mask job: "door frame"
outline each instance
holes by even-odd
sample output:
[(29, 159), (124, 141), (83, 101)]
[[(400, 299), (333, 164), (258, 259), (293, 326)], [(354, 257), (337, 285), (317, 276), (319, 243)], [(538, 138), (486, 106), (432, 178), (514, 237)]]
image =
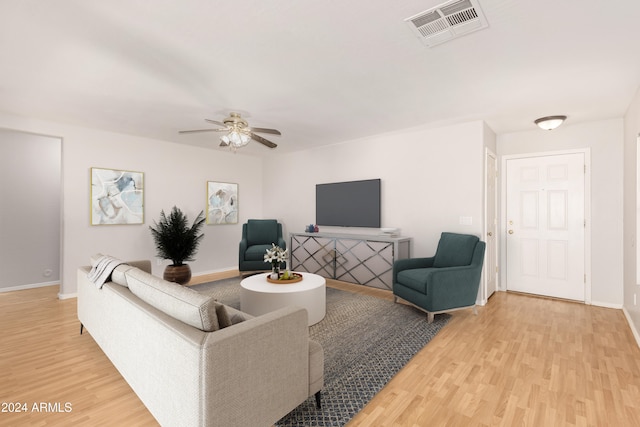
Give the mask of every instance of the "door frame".
[(499, 259), (499, 273), (498, 290), (506, 291), (507, 287), (506, 266), (507, 266), (506, 247), (507, 224), (506, 223), (506, 196), (507, 186), (506, 165), (508, 160), (541, 157), (545, 157), (570, 154), (583, 154), (585, 166), (584, 183), (584, 208), (585, 228), (584, 241), (585, 291), (585, 304), (591, 305), (591, 290), (592, 285), (591, 280), (591, 179), (591, 163), (590, 148), (579, 149), (524, 153), (501, 156), (501, 169), (499, 174), (501, 178), (500, 201), (499, 228), (500, 239), (499, 248), (506, 248), (500, 252)]
[[(487, 262), (490, 257), (485, 256), (485, 268), (483, 269), (482, 288), (482, 292), (480, 296), (480, 305), (485, 305), (488, 300), (488, 268), (497, 268), (495, 277), (496, 285), (496, 292), (500, 290), (500, 267), (499, 269), (500, 261), (499, 257), (500, 251), (499, 229), (500, 215), (499, 206), (500, 194), (498, 178), (499, 174), (498, 165), (498, 156), (489, 148), (485, 147), (484, 183), (484, 214), (483, 237), (486, 241), (487, 234), (491, 228), (489, 223), (492, 219), (488, 217), (489, 208), (488, 203), (488, 198), (489, 178), (487, 174), (488, 168), (489, 158), (492, 158), (496, 175), (495, 178), (494, 210), (496, 222), (495, 227), (496, 231), (495, 242), (495, 257), (496, 265), (490, 267)], [(491, 250), (490, 245), (487, 245), (487, 250)]]

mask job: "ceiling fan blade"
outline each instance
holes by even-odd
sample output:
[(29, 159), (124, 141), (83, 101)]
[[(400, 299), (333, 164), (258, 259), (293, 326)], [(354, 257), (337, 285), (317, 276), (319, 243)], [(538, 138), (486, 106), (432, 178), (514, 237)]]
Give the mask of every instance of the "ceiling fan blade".
[(205, 119), (205, 121), (210, 122), (208, 123), (216, 124), (216, 125), (225, 127), (228, 126), (224, 123), (219, 121), (209, 119)]
[(251, 131), (256, 132), (273, 134), (277, 135), (281, 135), (281, 132), (275, 129), (263, 128), (253, 127), (252, 126)]
[(208, 129), (190, 130), (186, 130), (178, 131), (178, 133), (190, 133), (209, 132), (214, 132), (227, 131), (226, 127), (225, 129)]
[(254, 132), (249, 132), (251, 138), (257, 141), (270, 148), (276, 148), (278, 145), (260, 136), (253, 133)]

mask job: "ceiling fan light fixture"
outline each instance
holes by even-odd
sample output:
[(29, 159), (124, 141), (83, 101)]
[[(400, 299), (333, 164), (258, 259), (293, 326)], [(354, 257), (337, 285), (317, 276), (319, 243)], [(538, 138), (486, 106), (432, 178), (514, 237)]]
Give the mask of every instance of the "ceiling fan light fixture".
[(224, 135), (220, 138), (222, 142), (231, 147), (232, 150), (242, 147), (246, 145), (251, 141), (251, 137), (241, 130), (236, 127), (233, 127), (228, 134)]
[(216, 129), (205, 129), (183, 130), (178, 131), (179, 133), (226, 132), (220, 138), (221, 142), (220, 147), (228, 147), (234, 152), (239, 148), (246, 146), (252, 139), (269, 148), (276, 148), (278, 145), (255, 133), (266, 133), (276, 135), (281, 135), (281, 132), (275, 129), (256, 127), (255, 128), (249, 127), (247, 121), (242, 118), (239, 113), (232, 113), (222, 121), (207, 119), (204, 120), (220, 127)]
[(555, 129), (561, 125), (568, 117), (564, 115), (557, 115), (555, 116), (549, 116), (540, 118), (535, 120), (534, 123), (539, 127), (544, 130), (551, 130)]

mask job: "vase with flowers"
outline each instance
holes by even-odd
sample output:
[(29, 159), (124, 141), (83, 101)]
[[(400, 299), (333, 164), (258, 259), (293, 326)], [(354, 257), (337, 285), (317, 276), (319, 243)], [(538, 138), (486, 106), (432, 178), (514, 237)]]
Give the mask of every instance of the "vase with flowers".
[(264, 261), (272, 264), (272, 271), (269, 278), (276, 280), (279, 278), (281, 264), (286, 263), (288, 258), (288, 249), (283, 249), (273, 243), (272, 242), (272, 247), (266, 250), (264, 257)]

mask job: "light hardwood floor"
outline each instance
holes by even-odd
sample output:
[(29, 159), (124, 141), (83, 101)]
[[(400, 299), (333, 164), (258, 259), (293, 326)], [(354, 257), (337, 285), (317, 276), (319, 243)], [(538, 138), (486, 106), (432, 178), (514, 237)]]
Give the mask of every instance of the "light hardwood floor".
[[(640, 351), (621, 311), (503, 292), (495, 294), (475, 317), (470, 310), (456, 311), (451, 320), (425, 348), (418, 353), (350, 423), (349, 427), (376, 426), (565, 426), (640, 426)], [(3, 410), (15, 410), (15, 404), (26, 404), (26, 412), (0, 412), (0, 426), (156, 426), (156, 422), (92, 339), (89, 333), (79, 334), (75, 299), (58, 300), (56, 286), (0, 294), (0, 400)], [(392, 299), (388, 292), (330, 281), (330, 286)], [(194, 279), (193, 283), (211, 280), (211, 276)]]

